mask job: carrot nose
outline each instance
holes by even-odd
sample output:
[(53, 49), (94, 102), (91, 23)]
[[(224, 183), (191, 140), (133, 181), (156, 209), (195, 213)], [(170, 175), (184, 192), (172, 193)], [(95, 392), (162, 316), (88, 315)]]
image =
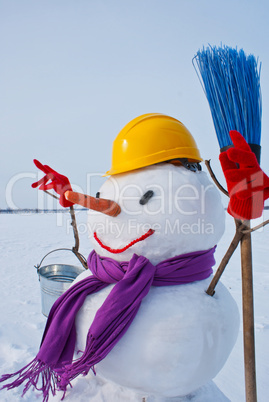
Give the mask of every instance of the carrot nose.
[(121, 211), (121, 209), (119, 205), (114, 201), (100, 198), (96, 198), (91, 196), (86, 195), (71, 191), (66, 191), (64, 194), (65, 198), (72, 203), (80, 205), (89, 209), (104, 213), (105, 214), (114, 217), (118, 215)]

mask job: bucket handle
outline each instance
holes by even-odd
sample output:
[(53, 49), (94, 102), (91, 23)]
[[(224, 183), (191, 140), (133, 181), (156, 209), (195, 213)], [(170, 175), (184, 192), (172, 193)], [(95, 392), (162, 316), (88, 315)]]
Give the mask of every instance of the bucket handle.
[(38, 273), (41, 266), (41, 265), (45, 258), (50, 254), (56, 251), (61, 251), (65, 250), (66, 251), (70, 251), (74, 253), (75, 255), (79, 260), (82, 265), (85, 269), (85, 270), (88, 269), (87, 262), (87, 261), (84, 256), (80, 253), (74, 248), (71, 249), (67, 248), (59, 248), (54, 250), (53, 250), (48, 253), (41, 259), (40, 263), (34, 266), (37, 270)]

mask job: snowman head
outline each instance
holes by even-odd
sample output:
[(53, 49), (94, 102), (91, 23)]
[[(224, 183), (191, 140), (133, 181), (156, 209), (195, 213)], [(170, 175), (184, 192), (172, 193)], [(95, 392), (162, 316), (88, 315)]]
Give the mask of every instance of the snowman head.
[(145, 256), (154, 264), (171, 257), (189, 252), (209, 249), (216, 245), (224, 232), (224, 211), (219, 193), (212, 182), (210, 182), (206, 173), (202, 171), (191, 171), (182, 166), (176, 166), (170, 163), (161, 163), (132, 171), (111, 176), (100, 189), (98, 197), (114, 201), (120, 206), (120, 213), (116, 216), (109, 216), (101, 212), (89, 211), (88, 222), (89, 234), (95, 251), (101, 256), (113, 258), (119, 261), (129, 261), (134, 253)]
[[(94, 248), (99, 255), (113, 258), (120, 261), (129, 261), (134, 253), (145, 256), (154, 264), (171, 257), (189, 252), (206, 250), (216, 245), (224, 232), (224, 212), (218, 192), (205, 173), (197, 168), (202, 160), (196, 143), (188, 129), (179, 121), (169, 116), (158, 113), (153, 113), (140, 116), (129, 122), (120, 132), (113, 143), (112, 162), (111, 169), (106, 173), (111, 176), (103, 185), (98, 193), (99, 201), (91, 198), (91, 208), (99, 210), (89, 212), (88, 226), (91, 240)], [(98, 208), (93, 208), (94, 203)]]

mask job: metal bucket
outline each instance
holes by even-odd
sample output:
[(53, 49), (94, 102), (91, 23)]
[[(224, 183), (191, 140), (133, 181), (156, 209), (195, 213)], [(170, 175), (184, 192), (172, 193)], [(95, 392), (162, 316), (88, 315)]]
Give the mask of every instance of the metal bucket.
[(41, 294), (41, 299), (42, 311), (43, 315), (48, 316), (51, 308), (55, 301), (69, 288), (71, 284), (76, 278), (80, 274), (86, 270), (82, 267), (74, 266), (75, 265), (57, 264), (53, 264), (44, 266), (40, 266), (42, 262), (46, 256), (45, 256), (37, 267), (37, 272), (39, 277)]

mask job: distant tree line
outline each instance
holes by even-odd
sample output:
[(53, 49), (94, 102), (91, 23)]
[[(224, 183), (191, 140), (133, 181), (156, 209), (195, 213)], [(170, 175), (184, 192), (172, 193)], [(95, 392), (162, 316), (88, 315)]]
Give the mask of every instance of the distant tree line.
[[(23, 208), (13, 209), (9, 208), (3, 209), (0, 208), (0, 215), (1, 213), (5, 214), (9, 214), (34, 213), (64, 213), (69, 212), (69, 208), (57, 209), (43, 209), (33, 208), (35, 209), (27, 208)], [(85, 211), (88, 209), (86, 208), (75, 208), (76, 211)], [(265, 210), (269, 210), (269, 205), (268, 205), (264, 207)], [(226, 207), (225, 210), (227, 209)]]
[[(13, 209), (9, 208), (3, 209), (0, 208), (0, 215), (1, 213), (6, 214), (10, 214), (35, 213), (64, 213), (69, 212), (69, 208), (61, 209), (43, 209), (33, 208), (35, 209), (27, 208), (23, 208)], [(76, 208), (75, 210), (81, 211), (86, 210), (88, 209), (84, 208)]]

